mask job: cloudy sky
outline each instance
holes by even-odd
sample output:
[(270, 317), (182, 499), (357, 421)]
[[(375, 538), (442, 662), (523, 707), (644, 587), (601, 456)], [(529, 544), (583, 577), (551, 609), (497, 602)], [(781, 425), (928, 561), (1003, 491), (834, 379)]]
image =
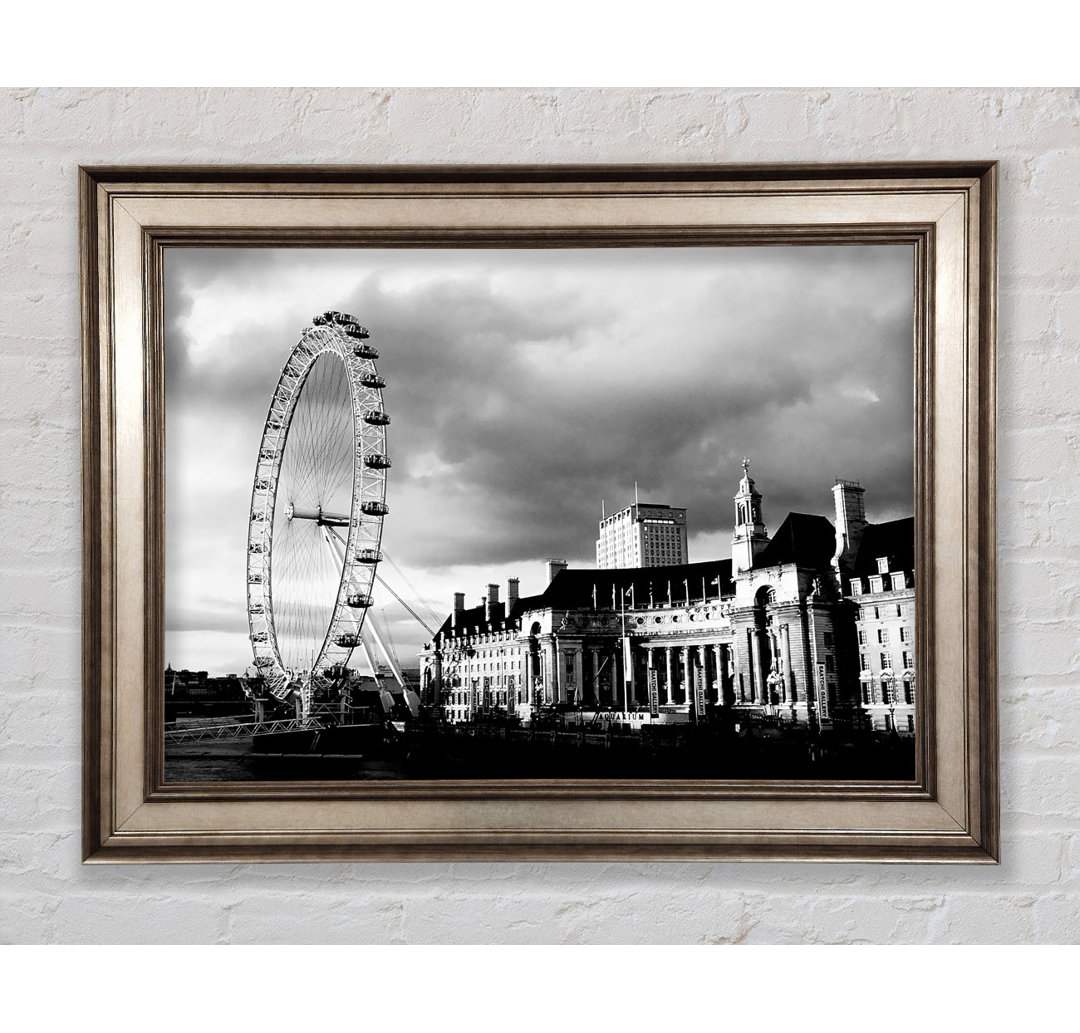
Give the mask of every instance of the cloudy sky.
[[(913, 493), (912, 252), (909, 246), (578, 250), (309, 250), (169, 249), (165, 265), (167, 486), (166, 657), (174, 667), (240, 672), (251, 662), (245, 615), (245, 548), (251, 483), (266, 409), (282, 365), (312, 316), (330, 307), (354, 314), (371, 330), (388, 388), (390, 470), (384, 544), (406, 578), (386, 569), (386, 578), (403, 597), (422, 600), (442, 619), (459, 590), (475, 605), (488, 582), (519, 576), (523, 595), (543, 589), (545, 557), (563, 556), (576, 566), (592, 566), (602, 499), (609, 513), (631, 503), (636, 480), (641, 500), (687, 507), (692, 561), (729, 556), (733, 506), (742, 455), (750, 455), (768, 527), (775, 531), (789, 510), (832, 515), (831, 485), (837, 476), (862, 481), (871, 521), (911, 515)], [(428, 635), (395, 603), (378, 617), (407, 667)]]

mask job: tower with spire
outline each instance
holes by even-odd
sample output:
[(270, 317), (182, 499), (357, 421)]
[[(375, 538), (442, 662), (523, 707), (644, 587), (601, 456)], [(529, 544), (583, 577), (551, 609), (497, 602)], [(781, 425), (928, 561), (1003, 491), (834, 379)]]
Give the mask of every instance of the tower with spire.
[(743, 474), (738, 492), (734, 499), (736, 510), (734, 533), (732, 544), (732, 556), (733, 574), (753, 568), (756, 559), (769, 543), (770, 539), (763, 520), (761, 503), (762, 497), (755, 487), (755, 483), (749, 474), (750, 459), (744, 456), (742, 463)]

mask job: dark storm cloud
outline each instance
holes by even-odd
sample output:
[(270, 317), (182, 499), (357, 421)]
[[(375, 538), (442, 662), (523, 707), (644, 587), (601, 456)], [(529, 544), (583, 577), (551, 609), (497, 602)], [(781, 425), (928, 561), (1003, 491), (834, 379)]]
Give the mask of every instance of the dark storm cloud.
[(556, 555), (591, 564), (602, 498), (609, 513), (632, 502), (635, 480), (642, 499), (688, 507), (691, 534), (729, 535), (740, 459), (749, 453), (771, 530), (792, 510), (831, 515), (833, 477), (861, 479), (871, 520), (907, 514), (912, 509), (912, 281), (910, 248), (697, 249), (572, 252), (257, 252), (233, 250), (176, 253), (166, 266), (167, 390), (170, 562), (194, 592), (189, 567), (214, 563), (206, 582), (242, 575), (247, 498), (262, 421), (280, 366), (312, 315), (328, 306), (352, 312), (372, 330), (391, 414), (388, 546), (400, 563), (433, 576), (449, 566), (520, 564)]

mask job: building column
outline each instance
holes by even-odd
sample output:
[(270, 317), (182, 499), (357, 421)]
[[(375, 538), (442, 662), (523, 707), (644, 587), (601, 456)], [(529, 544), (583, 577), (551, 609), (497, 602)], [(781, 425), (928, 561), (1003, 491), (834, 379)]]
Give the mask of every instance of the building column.
[(795, 681), (794, 671), (792, 671), (789, 631), (789, 626), (785, 623), (781, 628), (780, 639), (783, 683), (785, 690), (785, 702), (797, 702), (798, 696)]
[(575, 697), (578, 705), (584, 704), (584, 677), (583, 646), (574, 651), (574, 661)]
[(620, 662), (621, 644), (612, 649), (611, 664), (611, 703), (614, 708), (618, 709), (620, 705)]
[(683, 684), (684, 702), (689, 707), (691, 700), (691, 679), (692, 677), (689, 653), (689, 646), (681, 646), (681, 652), (683, 672), (682, 676)]
[(665, 690), (666, 704), (671, 706), (674, 702), (673, 689), (672, 683), (673, 679), (673, 666), (672, 657), (673, 647), (665, 646), (666, 656), (666, 673)]
[(751, 642), (750, 646), (753, 682), (751, 694), (752, 702), (764, 704), (768, 702), (767, 687), (763, 681), (760, 642), (760, 633), (757, 627), (750, 629)]
[(716, 676), (715, 688), (717, 705), (724, 705), (724, 686), (726, 674), (724, 667), (724, 647), (718, 643), (713, 645)]
[(592, 695), (591, 702), (598, 706), (600, 701), (599, 668), (599, 650), (591, 647), (589, 651), (591, 659), (591, 687)]

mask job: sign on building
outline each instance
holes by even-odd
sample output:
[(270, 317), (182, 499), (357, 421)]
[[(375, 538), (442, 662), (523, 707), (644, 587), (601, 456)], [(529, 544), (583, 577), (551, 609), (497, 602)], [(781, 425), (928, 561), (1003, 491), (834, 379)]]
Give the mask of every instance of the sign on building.
[(648, 693), (650, 713), (651, 717), (658, 717), (659, 711), (658, 672), (654, 669), (648, 670)]
[(695, 669), (695, 682), (694, 693), (695, 713), (698, 719), (703, 719), (705, 715), (705, 684), (704, 669), (702, 665), (698, 664)]

